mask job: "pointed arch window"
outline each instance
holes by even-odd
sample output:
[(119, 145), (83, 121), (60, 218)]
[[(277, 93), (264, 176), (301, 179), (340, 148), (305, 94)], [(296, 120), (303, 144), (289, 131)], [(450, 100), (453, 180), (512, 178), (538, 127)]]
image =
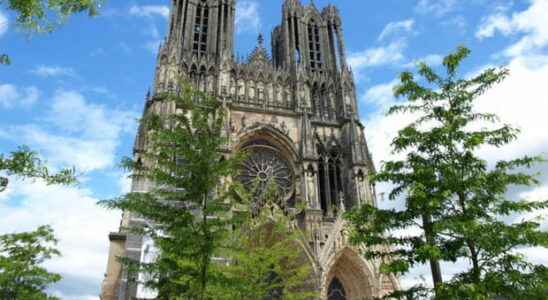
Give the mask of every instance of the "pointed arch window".
[(209, 19), (209, 8), (205, 0), (201, 0), (196, 9), (196, 14), (194, 30), (193, 45), (193, 53), (198, 56), (205, 55), (207, 50), (208, 29)]
[(331, 102), (332, 97), (330, 94), (330, 88), (325, 83), (319, 84), (316, 81), (312, 86), (310, 93), (312, 109), (313, 112), (316, 117), (322, 120), (331, 120), (337, 117), (334, 111), (335, 108)]
[(320, 36), (320, 31), (319, 27), (313, 19), (312, 19), (308, 25), (308, 32), (309, 52), (310, 68), (312, 72), (322, 69), (323, 66), (322, 61), (321, 49)]
[(321, 145), (317, 145), (317, 152), (319, 156), (318, 181), (320, 206), (324, 215), (330, 217), (335, 216), (342, 207), (341, 206), (345, 189), (342, 171), (343, 169), (341, 153), (338, 147), (333, 147), (330, 152)]
[(328, 32), (330, 41), (330, 45), (335, 68), (340, 71), (341, 66), (342, 64), (340, 52), (339, 38), (338, 33), (337, 25), (334, 23), (329, 23), (328, 28)]

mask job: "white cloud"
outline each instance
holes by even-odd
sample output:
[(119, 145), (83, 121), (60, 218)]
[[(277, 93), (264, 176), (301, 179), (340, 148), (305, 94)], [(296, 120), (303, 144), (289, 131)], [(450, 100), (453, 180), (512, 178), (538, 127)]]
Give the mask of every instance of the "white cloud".
[(11, 131), (11, 136), (19, 142), (27, 144), (45, 156), (53, 167), (74, 166), (80, 171), (84, 172), (112, 167), (115, 163), (117, 147), (123, 134), (133, 133), (137, 114), (133, 112), (109, 109), (89, 102), (79, 92), (59, 90), (55, 93), (43, 122), (39, 126), (32, 124), (13, 127)]
[(530, 0), (531, 5), (526, 10), (516, 13), (511, 16), (506, 15), (502, 12), (498, 12), (485, 18), (482, 22), (476, 34), (476, 38), (483, 39), (492, 37), (498, 32), (505, 35), (523, 34), (519, 41), (507, 48), (504, 53), (507, 56), (514, 57), (538, 52), (544, 49), (548, 46), (548, 19), (545, 17), (548, 10), (548, 1), (542, 0)]
[(360, 81), (363, 76), (363, 71), (368, 68), (399, 64), (405, 59), (404, 52), (407, 47), (408, 34), (412, 32), (414, 25), (414, 20), (410, 19), (401, 21), (388, 23), (379, 35), (378, 40), (382, 44), (376, 47), (371, 47), (361, 51), (351, 52), (348, 56), (347, 63), (352, 69), (354, 73), (356, 81)]
[(415, 12), (422, 14), (432, 14), (438, 17), (443, 16), (452, 11), (456, 6), (458, 0), (420, 0), (415, 8)]
[(39, 99), (40, 93), (38, 89), (34, 86), (23, 88), (19, 88), (14, 85), (10, 84), (0, 84), (0, 108), (4, 108), (8, 109), (13, 107), (18, 106), (28, 107), (32, 105)]
[[(64, 299), (84, 299), (81, 295), (89, 295), (86, 299), (97, 299), (101, 282), (105, 271), (108, 254), (108, 233), (116, 229), (120, 218), (118, 212), (108, 211), (96, 205), (97, 200), (88, 189), (74, 187), (48, 186), (39, 181), (32, 182), (28, 181), (11, 180), (9, 188), (9, 198), (18, 200), (19, 205), (15, 206), (8, 201), (8, 197), (0, 197), (0, 233), (28, 231), (33, 230), (39, 226), (48, 224), (52, 226), (59, 241), (58, 248), (62, 252), (62, 257), (55, 258), (45, 264), (49, 271), (60, 273), (64, 279), (51, 288), (52, 293), (62, 295)], [(79, 285), (78, 290), (73, 290), (75, 294), (70, 294), (62, 287), (69, 285)]]
[(145, 49), (146, 49), (152, 53), (155, 54), (157, 53), (159, 48), (162, 43), (162, 40), (158, 39), (159, 40), (152, 40), (148, 42), (144, 45)]
[(397, 78), (393, 81), (386, 83), (373, 86), (369, 89), (366, 92), (362, 98), (362, 100), (366, 105), (370, 104), (374, 105), (377, 110), (381, 111), (385, 111), (392, 105), (396, 102), (393, 92), (394, 87), (398, 82)]
[(447, 25), (454, 26), (458, 29), (461, 34), (465, 34), (467, 29), (468, 23), (466, 19), (463, 15), (458, 15), (456, 16), (451, 18), (447, 20), (442, 22), (442, 24)]
[(378, 40), (382, 40), (388, 37), (395, 35), (399, 33), (408, 33), (413, 29), (415, 22), (413, 19), (408, 19), (403, 21), (395, 22), (391, 22), (387, 24), (381, 33), (378, 38)]
[(348, 63), (352, 68), (358, 78), (360, 77), (359, 72), (366, 68), (382, 66), (401, 62), (404, 58), (403, 51), (407, 45), (404, 40), (397, 40), (385, 46), (370, 48), (360, 52), (351, 53), (348, 58)]
[(411, 67), (415, 67), (419, 62), (423, 62), (429, 66), (431, 67), (435, 67), (441, 65), (443, 61), (443, 56), (438, 54), (430, 54), (423, 57), (414, 60), (404, 65), (404, 67), (411, 68)]
[(145, 26), (144, 34), (151, 38), (144, 44), (144, 48), (151, 52), (152, 54), (156, 54), (162, 42), (162, 38), (160, 34), (160, 32), (157, 26), (154, 22), (149, 22), (148, 26), (146, 28)]
[(41, 77), (56, 77), (63, 76), (72, 77), (76, 77), (76, 74), (72, 68), (69, 68), (57, 66), (49, 66), (41, 65), (31, 70), (31, 74), (32, 73)]
[(236, 5), (236, 17), (235, 24), (237, 33), (246, 33), (244, 32), (253, 33), (258, 33), (261, 25), (261, 19), (259, 13), (259, 3), (255, 1), (238, 1)]
[[(148, 25), (149, 26), (145, 27), (144, 34), (152, 38), (144, 43), (143, 48), (147, 50), (153, 54), (156, 54), (160, 45), (162, 41), (162, 38), (156, 24), (152, 18), (157, 16), (161, 17), (165, 20), (169, 19), (170, 14), (170, 10), (168, 6), (162, 5), (134, 5), (129, 8), (129, 14), (135, 16), (140, 17), (144, 17), (148, 19)], [(131, 48), (124, 47), (125, 52), (130, 52)]]
[(159, 16), (164, 18), (167, 19), (169, 18), (170, 10), (168, 6), (162, 5), (134, 5), (130, 7), (129, 11), (130, 15), (141, 17), (149, 17)]
[(7, 16), (1, 11), (0, 12), (0, 37), (4, 35), (7, 32), (9, 24)]

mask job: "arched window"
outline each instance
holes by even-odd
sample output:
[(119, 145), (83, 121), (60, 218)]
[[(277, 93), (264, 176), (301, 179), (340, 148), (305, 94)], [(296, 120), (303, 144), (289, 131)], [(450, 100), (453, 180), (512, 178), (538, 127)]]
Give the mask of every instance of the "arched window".
[(193, 54), (200, 56), (205, 55), (207, 50), (208, 27), (209, 19), (209, 9), (207, 5), (206, 0), (201, 0), (197, 7), (196, 14), (194, 30), (193, 47)]
[(337, 25), (331, 22), (328, 26), (330, 45), (333, 56), (335, 67), (339, 71), (341, 66), (340, 47), (338, 38)]
[(317, 116), (321, 116), (323, 111), (321, 105), (321, 98), (320, 87), (319, 89), (318, 83), (314, 83), (312, 86), (310, 93), (311, 100), (313, 113)]
[(200, 69), (198, 85), (198, 89), (203, 92), (206, 92), (207, 86), (207, 72), (205, 66), (202, 66)]
[(326, 214), (328, 209), (328, 198), (326, 186), (326, 174), (325, 165), (323, 159), (324, 158), (320, 155), (324, 153), (323, 152), (319, 145), (318, 148), (318, 153), (320, 156), (320, 160), (318, 164), (319, 165), (318, 170), (318, 181), (320, 206), (323, 213)]
[(320, 206), (324, 215), (331, 217), (333, 217), (342, 209), (341, 205), (341, 201), (344, 194), (344, 182), (342, 174), (343, 167), (342, 164), (342, 160), (338, 146), (328, 151), (320, 145), (317, 146), (317, 152), (319, 157), (318, 166), (318, 182)]
[(325, 83), (323, 83), (318, 91), (322, 114), (321, 115), (322, 119), (326, 119), (326, 120), (330, 119), (331, 111), (332, 110), (329, 103), (328, 91)]
[(331, 282), (328, 289), (328, 300), (346, 300), (346, 293), (344, 287), (338, 278), (335, 277)]
[(301, 55), (299, 47), (296, 47), (294, 55), (295, 57), (295, 61), (297, 65), (301, 63)]
[(312, 19), (308, 25), (308, 35), (309, 49), (310, 67), (313, 72), (318, 70), (322, 68), (322, 59), (321, 52), (320, 33), (318, 26), (313, 19)]
[(192, 65), (190, 72), (190, 80), (196, 87), (197, 85), (199, 80), (198, 75), (198, 70), (196, 65)]

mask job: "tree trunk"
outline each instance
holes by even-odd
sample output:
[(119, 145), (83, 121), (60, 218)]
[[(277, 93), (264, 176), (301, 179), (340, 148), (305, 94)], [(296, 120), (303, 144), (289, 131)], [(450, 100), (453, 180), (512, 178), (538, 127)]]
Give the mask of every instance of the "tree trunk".
[[(435, 247), (433, 229), (431, 216), (425, 212), (423, 215), (423, 226), (425, 234), (427, 244)], [(431, 258), (430, 261), (431, 272), (434, 286), (436, 288), (440, 286), (443, 282), (440, 264), (438, 259)], [(437, 294), (437, 289), (436, 292)]]
[[(475, 242), (474, 241), (470, 239), (466, 239), (466, 243), (470, 251), (473, 268), (472, 273), (473, 277), (473, 281), (476, 285), (480, 283), (480, 274), (481, 274), (479, 265), (478, 256), (478, 252), (475, 246)], [(459, 201), (465, 217), (467, 213), (465, 199), (466, 199), (464, 194), (461, 190), (461, 192), (459, 192)]]

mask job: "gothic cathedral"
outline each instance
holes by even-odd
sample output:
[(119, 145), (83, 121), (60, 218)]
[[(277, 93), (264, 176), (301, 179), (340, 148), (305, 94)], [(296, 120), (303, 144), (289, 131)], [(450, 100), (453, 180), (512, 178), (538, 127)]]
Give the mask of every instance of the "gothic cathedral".
[[(359, 247), (349, 245), (344, 233), (345, 221), (341, 218), (343, 211), (364, 203), (375, 203), (375, 190), (367, 178), (374, 168), (359, 119), (355, 86), (352, 73), (346, 62), (344, 38), (339, 11), (332, 4), (320, 10), (313, 4), (302, 5), (299, 0), (283, 0), (281, 24), (274, 28), (271, 35), (271, 56), (260, 35), (257, 45), (247, 58), (236, 58), (233, 53), (236, 0), (173, 0), (168, 35), (158, 54), (153, 91), (146, 99), (145, 111), (152, 109), (163, 109), (162, 103), (153, 101), (155, 93), (176, 90), (177, 79), (183, 77), (197, 88), (213, 95), (224, 104), (228, 112), (225, 132), (230, 138), (225, 153), (246, 149), (250, 153), (247, 158), (255, 163), (243, 164), (241, 181), (252, 180), (258, 176), (276, 180), (282, 191), (288, 208), (302, 201), (306, 207), (299, 217), (299, 224), (309, 239), (304, 247), (313, 269), (320, 299), (337, 300), (366, 299), (382, 295), (398, 287), (397, 278), (380, 274), (378, 262), (365, 260), (360, 255)], [(110, 233), (110, 250), (106, 276), (102, 286), (101, 300), (147, 299), (146, 293), (127, 281), (127, 275), (115, 258), (121, 256), (145, 260), (151, 247), (145, 238), (121, 232)], [(135, 141), (134, 155), (139, 155), (144, 146), (143, 134), (140, 130)], [(133, 192), (146, 191), (148, 184), (137, 179), (132, 184)], [(124, 214), (121, 227), (126, 227), (135, 221), (136, 216)]]

